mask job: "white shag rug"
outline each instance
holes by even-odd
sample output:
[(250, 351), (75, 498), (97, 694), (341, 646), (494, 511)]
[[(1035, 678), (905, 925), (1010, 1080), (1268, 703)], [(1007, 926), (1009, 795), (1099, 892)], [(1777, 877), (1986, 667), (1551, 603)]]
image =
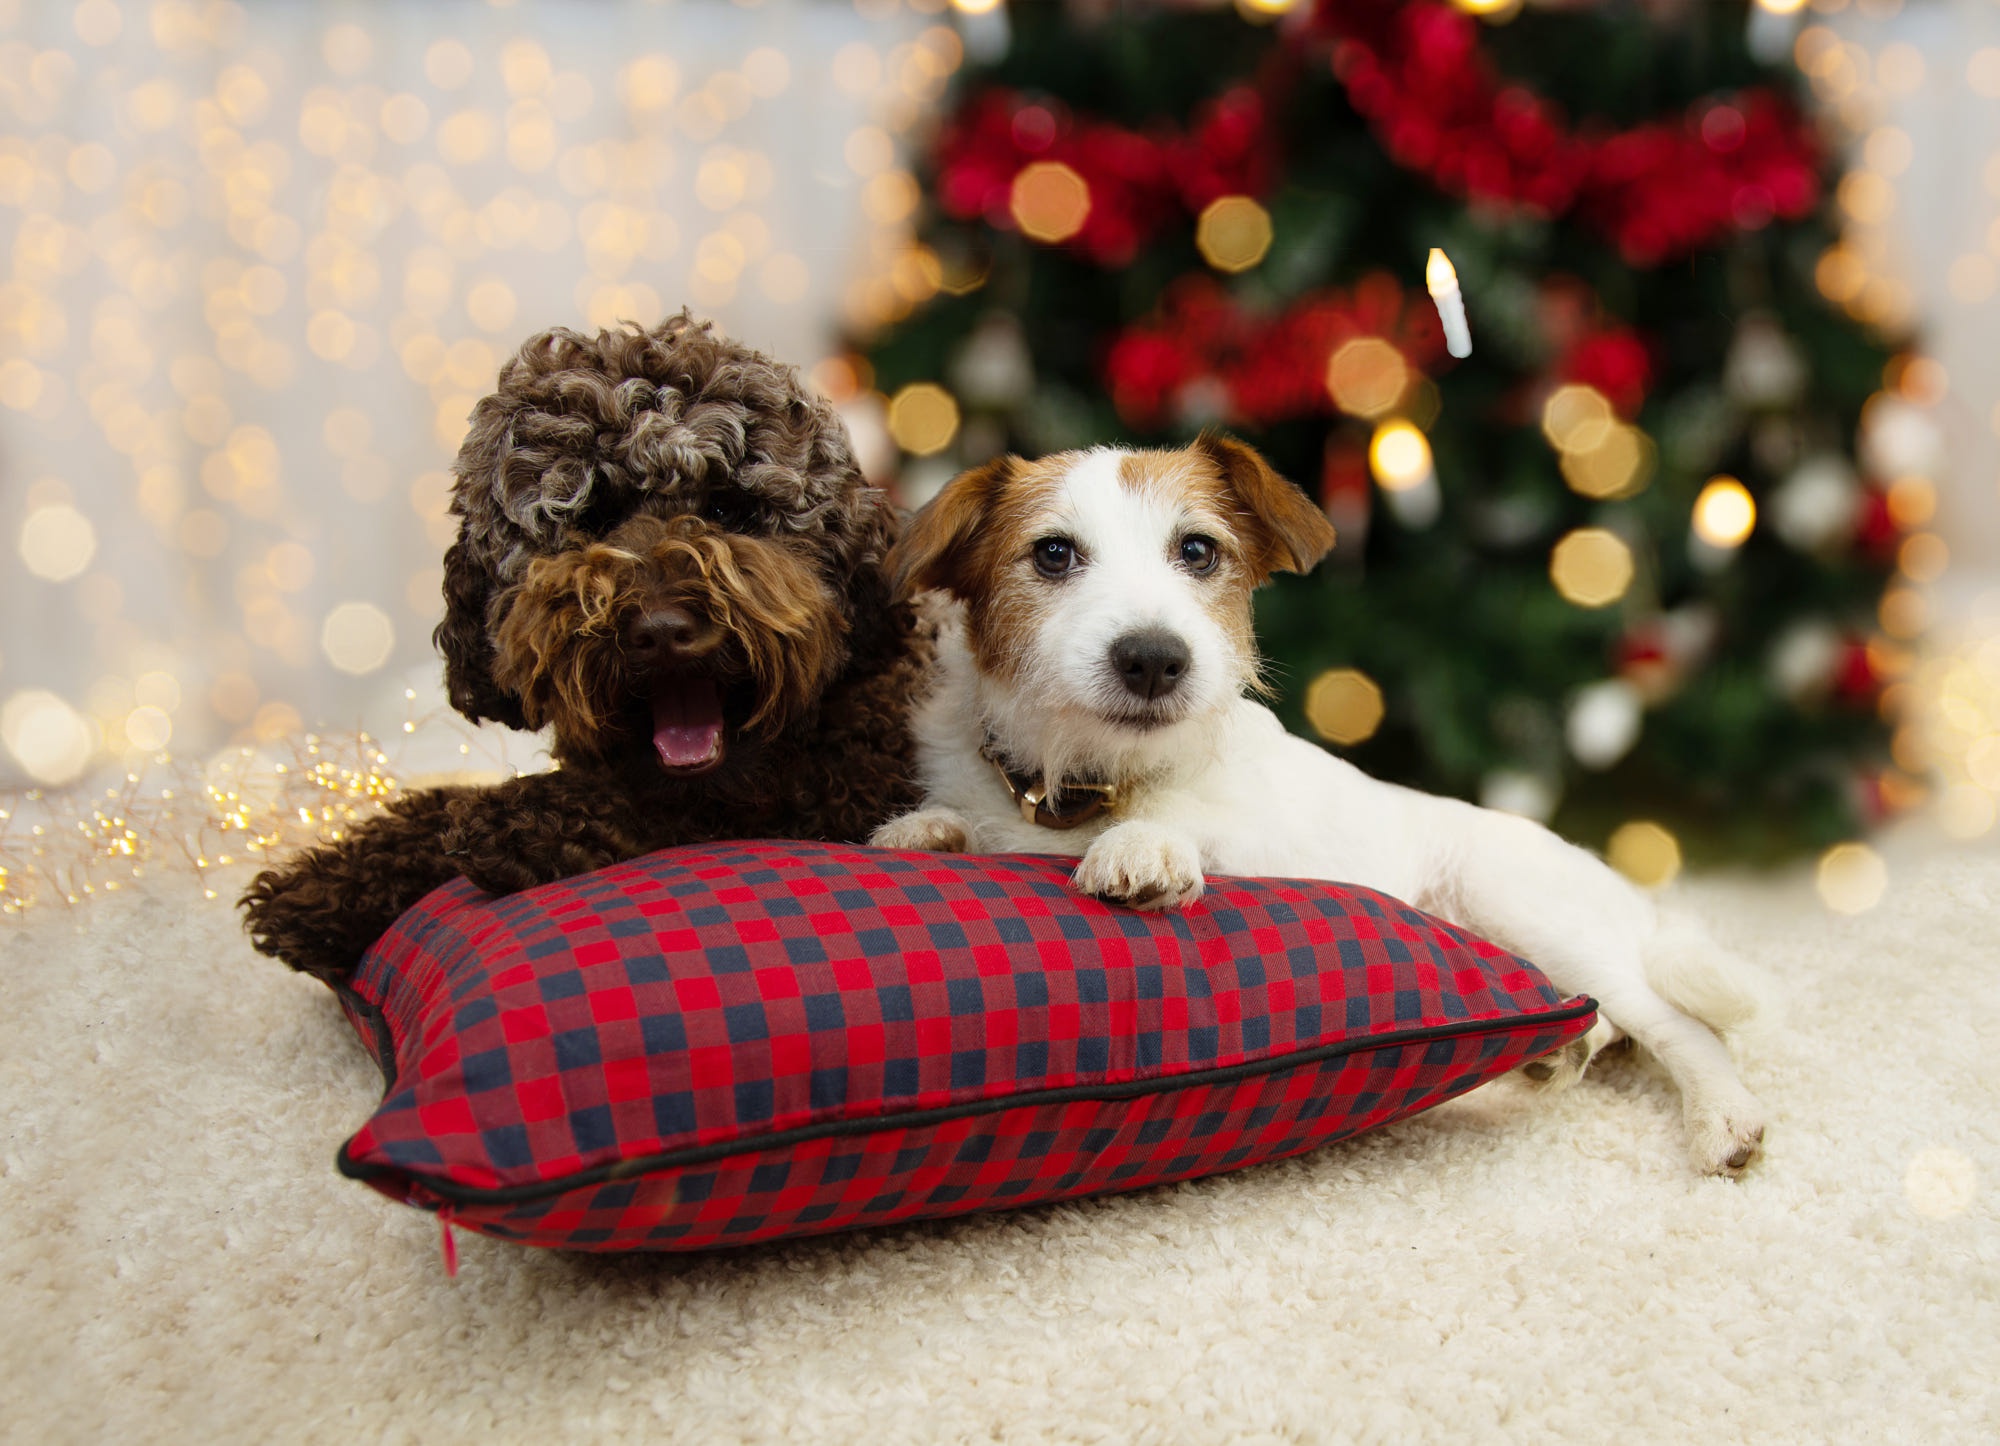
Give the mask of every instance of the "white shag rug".
[(1768, 966), (1790, 993), (1789, 1030), (1750, 1059), (1746, 1073), (1774, 1118), (1764, 1161), (1739, 1183), (1693, 1177), (1665, 1077), (1645, 1062), (1615, 1055), (1568, 1095), (1547, 1101), (1506, 1079), (1429, 1114), (1287, 1162), (1137, 1195), (702, 1257), (583, 1257), (531, 1251), (460, 1232), (461, 1274), (445, 1277), (436, 1223), (334, 1173), (333, 1151), (378, 1098), (378, 1074), (323, 989), (250, 952), (230, 911), (174, 881), (0, 930), (0, 1436), (17, 1442), (1166, 1441), (1991, 1441), (2000, 1435), (2000, 852), (1891, 847), (1888, 897), (1851, 920), (1826, 913), (1805, 874), (1704, 880), (1686, 889), (1721, 937)]

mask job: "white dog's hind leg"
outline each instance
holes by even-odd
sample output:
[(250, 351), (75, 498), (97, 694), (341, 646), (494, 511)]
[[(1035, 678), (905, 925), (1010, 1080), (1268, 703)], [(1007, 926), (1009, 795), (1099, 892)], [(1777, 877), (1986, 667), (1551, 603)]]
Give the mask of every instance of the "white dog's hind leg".
[[(1590, 991), (1608, 1016), (1667, 1068), (1681, 1094), (1690, 1157), (1697, 1168), (1708, 1174), (1732, 1174), (1750, 1164), (1760, 1149), (1765, 1127), (1763, 1107), (1741, 1082), (1726, 1045), (1706, 1024), (1680, 1011), (1654, 991), (1633, 958), (1629, 965), (1602, 971)], [(1545, 972), (1557, 977), (1545, 962)]]
[(1540, 1090), (1552, 1093), (1567, 1088), (1582, 1076), (1599, 1053), (1627, 1036), (1601, 1010), (1598, 1017), (1586, 1033), (1557, 1050), (1521, 1066), (1521, 1074)]
[(1660, 927), (1646, 942), (1643, 949), (1647, 979), (1666, 1001), (1727, 1037), (1773, 1028), (1781, 1008), (1772, 985), (1757, 971), (1718, 944), (1699, 925), (1687, 920), (1663, 920)]
[(1740, 1017), (1741, 1005), (1725, 986), (1729, 974), (1719, 961), (1693, 965), (1685, 931), (1661, 931), (1651, 902), (1601, 861), (1531, 823), (1460, 806), (1443, 815), (1452, 826), (1435, 883), (1436, 909), (1533, 961), (1564, 994), (1586, 994), (1598, 1001), (1601, 1016), (1662, 1062), (1681, 1094), (1691, 1159), (1703, 1173), (1735, 1173), (1755, 1158), (1766, 1126), (1762, 1107), (1741, 1082), (1728, 1049), (1709, 1025), (1676, 1007), (1650, 980), (1654, 939), (1660, 939), (1662, 976), (1691, 1001), (1723, 1017)]

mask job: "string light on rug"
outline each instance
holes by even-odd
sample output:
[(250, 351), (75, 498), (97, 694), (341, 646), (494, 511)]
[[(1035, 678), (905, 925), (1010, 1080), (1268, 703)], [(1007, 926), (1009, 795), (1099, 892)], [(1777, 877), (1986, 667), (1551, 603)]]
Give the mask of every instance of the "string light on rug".
[[(313, 734), (261, 748), (233, 747), (203, 762), (160, 755), (144, 771), (127, 772), (122, 785), (98, 791), (27, 791), (0, 809), (0, 916), (18, 918), (52, 904), (75, 906), (155, 874), (184, 873), (209, 901), (228, 892), (213, 874), (278, 850), (340, 838), (354, 825), (376, 814), (403, 787), (386, 751), (370, 733), (337, 737)], [(492, 745), (455, 714), (441, 711), (412, 720), (414, 731), (460, 737), (460, 756), (491, 753)]]

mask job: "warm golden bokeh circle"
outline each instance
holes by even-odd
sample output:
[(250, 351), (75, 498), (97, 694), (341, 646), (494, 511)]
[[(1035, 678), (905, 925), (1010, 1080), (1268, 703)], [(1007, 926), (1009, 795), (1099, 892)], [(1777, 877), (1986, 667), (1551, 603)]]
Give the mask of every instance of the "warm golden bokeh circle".
[(1619, 872), (1643, 887), (1654, 888), (1663, 886), (1677, 876), (1682, 866), (1682, 857), (1678, 841), (1672, 833), (1660, 824), (1647, 820), (1634, 820), (1620, 826), (1611, 836), (1606, 846), (1606, 858)]
[(1076, 171), (1062, 162), (1044, 161), (1029, 164), (1016, 174), (1010, 190), (1009, 212), (1024, 235), (1035, 241), (1052, 244), (1067, 240), (1080, 231), (1088, 217), (1092, 200), (1088, 185)]
[(1380, 687), (1366, 674), (1350, 667), (1322, 672), (1309, 684), (1304, 704), (1307, 720), (1320, 737), (1340, 745), (1351, 745), (1366, 741), (1379, 729), (1386, 709)]
[(935, 383), (919, 382), (902, 387), (889, 402), (886, 425), (897, 445), (911, 455), (926, 456), (940, 452), (951, 443), (959, 428), (960, 414), (958, 404), (950, 392)]
[(1197, 222), (1196, 244), (1205, 261), (1214, 269), (1230, 274), (1240, 273), (1259, 264), (1267, 254), (1273, 238), (1272, 220), (1265, 208), (1247, 196), (1234, 195), (1218, 198), (1203, 210)]
[(1378, 484), (1390, 491), (1400, 491), (1419, 486), (1433, 474), (1433, 459), (1428, 440), (1420, 429), (1406, 420), (1397, 419), (1380, 424), (1372, 436), (1368, 454), (1371, 472)]
[(1604, 395), (1588, 385), (1573, 383), (1556, 388), (1544, 404), (1541, 423), (1545, 438), (1560, 452), (1587, 451), (1598, 445), (1609, 432), (1616, 420), (1614, 411)]
[(1692, 526), (1696, 536), (1712, 547), (1730, 549), (1741, 546), (1755, 527), (1756, 509), (1754, 500), (1743, 484), (1734, 477), (1719, 475), (1709, 481), (1698, 496), (1692, 513)]
[(1843, 914), (1858, 914), (1876, 906), (1886, 892), (1888, 877), (1886, 865), (1880, 855), (1866, 844), (1847, 842), (1832, 847), (1821, 856), (1816, 871), (1816, 886), (1821, 899), (1830, 910)]
[(1573, 530), (1557, 543), (1551, 554), (1550, 577), (1565, 600), (1584, 607), (1602, 607), (1620, 600), (1628, 589), (1634, 574), (1634, 560), (1629, 546), (1615, 534), (1604, 529), (1587, 527)]
[(1329, 396), (1343, 412), (1373, 420), (1396, 407), (1409, 389), (1413, 375), (1401, 351), (1382, 337), (1367, 336), (1348, 339), (1333, 352), (1327, 363), (1326, 386)]

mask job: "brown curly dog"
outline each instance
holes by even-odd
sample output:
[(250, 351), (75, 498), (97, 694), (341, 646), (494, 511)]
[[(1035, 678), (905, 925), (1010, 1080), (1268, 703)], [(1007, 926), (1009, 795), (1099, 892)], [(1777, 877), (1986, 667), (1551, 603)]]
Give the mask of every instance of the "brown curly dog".
[(445, 617), (435, 633), (453, 706), (468, 718), (552, 731), (557, 770), (487, 786), (411, 792), (350, 833), (258, 875), (240, 902), (256, 948), (336, 985), (397, 916), (430, 890), (460, 874), (492, 893), (507, 893), (672, 845), (759, 836), (855, 841), (917, 801), (906, 718), (931, 650), (928, 634), (892, 595), (882, 564), (898, 523), (888, 499), (861, 479), (841, 421), (791, 370), (680, 314), (650, 330), (548, 331), (526, 342), (476, 409), (454, 467), (459, 536), (445, 557)]

